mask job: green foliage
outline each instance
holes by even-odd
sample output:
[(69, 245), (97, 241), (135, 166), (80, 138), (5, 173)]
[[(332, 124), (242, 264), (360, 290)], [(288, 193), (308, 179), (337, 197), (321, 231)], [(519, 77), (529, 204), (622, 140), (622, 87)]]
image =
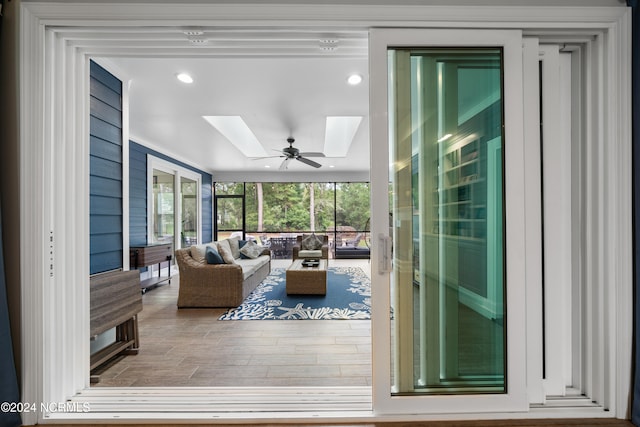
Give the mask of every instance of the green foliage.
[[(314, 230), (320, 232), (334, 229), (334, 217), (338, 215), (338, 225), (349, 225), (360, 231), (370, 215), (369, 187), (367, 183), (247, 183), (216, 183), (216, 196), (219, 188), (224, 194), (239, 194), (241, 188), (245, 190), (246, 230), (250, 232), (262, 231), (269, 232), (298, 232), (311, 230), (311, 210), (314, 214)], [(238, 220), (233, 224), (241, 224), (241, 207), (239, 203), (231, 202), (227, 199), (218, 198), (218, 221), (224, 220), (225, 227), (232, 223), (231, 218), (235, 216)], [(259, 184), (262, 188), (262, 229), (259, 229)], [(221, 218), (220, 203), (224, 203), (224, 217)], [(338, 209), (334, 211), (335, 199), (338, 199)], [(313, 205), (311, 201), (312, 185), (313, 187)]]
[(315, 215), (315, 231), (325, 231), (334, 227), (334, 183), (314, 183), (314, 189), (315, 201), (314, 205)]
[(367, 220), (370, 216), (370, 195), (368, 183), (338, 183), (336, 194), (337, 198), (336, 217), (338, 226), (349, 226), (353, 227), (357, 230), (362, 230)]
[(244, 183), (215, 183), (215, 195), (242, 195), (244, 191)]

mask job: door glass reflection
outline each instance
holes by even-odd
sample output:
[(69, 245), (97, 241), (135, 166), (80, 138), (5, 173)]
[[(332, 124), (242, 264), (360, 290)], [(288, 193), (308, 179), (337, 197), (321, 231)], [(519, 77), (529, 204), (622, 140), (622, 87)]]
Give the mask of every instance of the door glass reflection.
[(393, 341), (394, 391), (398, 393), (506, 393), (504, 308), (503, 177), (502, 149), (503, 145), (502, 57), (501, 49), (429, 49), (413, 50), (395, 49), (390, 52), (390, 108), (391, 170), (394, 271), (392, 275)]

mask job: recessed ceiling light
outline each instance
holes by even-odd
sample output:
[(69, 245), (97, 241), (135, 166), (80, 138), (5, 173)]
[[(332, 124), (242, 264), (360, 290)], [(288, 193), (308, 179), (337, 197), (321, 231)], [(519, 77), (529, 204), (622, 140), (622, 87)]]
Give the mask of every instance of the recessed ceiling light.
[(357, 85), (361, 83), (363, 79), (361, 75), (357, 74), (353, 74), (348, 77), (347, 82), (351, 85)]
[(268, 165), (263, 166), (266, 168), (270, 168), (272, 166)]
[(180, 73), (175, 76), (182, 82), (188, 84), (193, 83), (194, 80), (193, 79), (189, 74), (185, 73)]

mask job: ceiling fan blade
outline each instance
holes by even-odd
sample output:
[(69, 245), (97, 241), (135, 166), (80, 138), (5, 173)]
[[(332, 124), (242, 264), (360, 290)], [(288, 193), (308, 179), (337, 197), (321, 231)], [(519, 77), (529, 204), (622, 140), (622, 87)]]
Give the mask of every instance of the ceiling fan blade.
[(321, 152), (302, 152), (304, 153), (299, 153), (299, 156), (310, 157), (325, 157), (325, 155)]
[(322, 165), (314, 161), (307, 159), (303, 157), (296, 157), (296, 159), (306, 164), (316, 168), (320, 168)]
[(288, 166), (288, 161), (291, 159), (288, 157), (283, 160), (284, 161), (280, 164), (279, 169), (280, 170), (286, 170)]
[(279, 155), (281, 156), (275, 155), (273, 156), (269, 156), (261, 157), (251, 158), (251, 160), (259, 160), (273, 158), (277, 158), (286, 157), (282, 155)]

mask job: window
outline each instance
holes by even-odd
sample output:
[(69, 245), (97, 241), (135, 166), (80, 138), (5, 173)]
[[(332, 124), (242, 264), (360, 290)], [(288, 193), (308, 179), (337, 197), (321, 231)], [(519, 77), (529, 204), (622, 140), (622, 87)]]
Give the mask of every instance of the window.
[[(269, 238), (313, 232), (329, 235), (329, 242), (337, 257), (368, 257), (370, 241), (369, 230), (370, 202), (369, 183), (335, 183), (329, 182), (307, 183), (246, 182), (248, 183), (215, 183), (217, 205), (218, 231), (218, 239), (244, 230), (245, 234), (266, 242)], [(242, 202), (238, 197), (244, 193), (246, 227), (242, 227)], [(236, 226), (230, 226), (228, 221), (232, 221)]]

